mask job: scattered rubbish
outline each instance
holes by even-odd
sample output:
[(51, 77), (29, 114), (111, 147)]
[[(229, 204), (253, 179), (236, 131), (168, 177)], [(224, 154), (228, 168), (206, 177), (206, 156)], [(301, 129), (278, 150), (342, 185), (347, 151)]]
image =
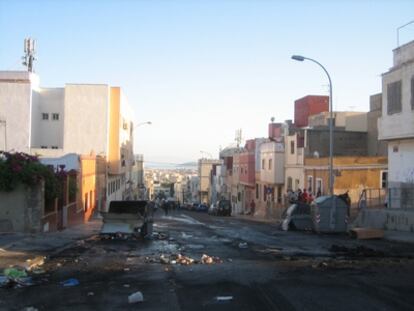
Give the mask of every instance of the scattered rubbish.
[(223, 261), (218, 257), (211, 256), (204, 254), (203, 254), (201, 258), (201, 263), (205, 264), (209, 264), (222, 263)]
[(244, 249), (248, 248), (248, 244), (245, 242), (240, 242), (238, 245), (238, 246), (240, 249)]
[(217, 296), (216, 299), (218, 301), (228, 301), (233, 300), (233, 296)]
[(230, 258), (226, 259), (230, 262), (232, 262), (234, 261)]
[(80, 240), (76, 242), (77, 246), (81, 246), (85, 245), (85, 241), (84, 240)]
[(318, 269), (325, 269), (329, 267), (327, 266), (329, 266), (327, 262), (323, 261), (316, 263), (312, 265), (312, 268), (316, 269), (320, 268)]
[(67, 280), (60, 283), (65, 287), (71, 287), (76, 286), (80, 284), (78, 280), (74, 278), (71, 278)]
[(24, 311), (38, 311), (38, 309), (32, 306), (28, 307), (26, 307), (23, 309), (21, 310)]
[(94, 296), (94, 292), (89, 292), (88, 291), (87, 296)]
[(136, 292), (132, 294), (128, 297), (128, 301), (130, 304), (134, 303), (141, 302), (145, 299), (143, 299), (143, 294), (139, 291), (137, 292)]
[(182, 265), (189, 265), (195, 263), (195, 260), (192, 258), (185, 256), (181, 254), (177, 254), (176, 257), (177, 263), (181, 264)]
[(174, 265), (178, 263), (177, 262), (176, 260), (171, 260), (170, 263)]
[(175, 241), (175, 239), (171, 237), (167, 240), (171, 241)]
[(124, 268), (124, 271), (130, 271), (130, 268)]
[(5, 268), (3, 274), (4, 272), (4, 275), (10, 278), (14, 278), (13, 279), (25, 277), (27, 276), (27, 274), (25, 270), (16, 268)]
[(62, 264), (61, 263), (57, 263), (56, 266), (58, 267), (62, 267)]
[(128, 284), (124, 284), (123, 287), (128, 288), (130, 288), (130, 285)]
[(168, 235), (164, 233), (160, 232), (154, 232), (153, 234), (153, 238), (160, 240), (164, 240), (168, 238)]
[(354, 228), (350, 230), (350, 235), (352, 238), (363, 239), (382, 239), (384, 236), (384, 230), (380, 229), (368, 228)]
[(163, 264), (169, 264), (170, 262), (169, 258), (165, 257), (165, 255), (160, 255), (160, 262)]
[(16, 283), (17, 287), (24, 287), (33, 285), (33, 282), (31, 277), (18, 277), (20, 278), (16, 278), (12, 280)]
[(33, 259), (30, 259), (26, 260), (26, 262), (25, 267), (27, 271), (30, 271), (39, 267), (43, 265), (45, 261), (45, 257), (41, 256), (38, 256)]

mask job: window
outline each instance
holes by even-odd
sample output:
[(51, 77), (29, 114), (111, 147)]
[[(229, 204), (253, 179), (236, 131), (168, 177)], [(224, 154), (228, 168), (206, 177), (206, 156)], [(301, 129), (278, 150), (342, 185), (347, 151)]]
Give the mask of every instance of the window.
[(388, 171), (381, 171), (381, 176), (380, 176), (381, 178), (380, 183), (381, 183), (380, 185), (382, 189), (386, 189), (387, 187)]
[(47, 146), (41, 146), (41, 149), (47, 149)]
[(51, 149), (58, 149), (58, 146), (51, 146)]
[(293, 154), (295, 153), (295, 143), (296, 142), (292, 141), (290, 143), (290, 153)]
[(256, 182), (256, 199), (259, 199), (259, 186)]
[(309, 192), (312, 192), (313, 186), (312, 188), (313, 184), (313, 176), (309, 175), (308, 174), (307, 181), (307, 188)]
[(300, 182), (299, 179), (295, 179), (295, 190), (298, 190)]
[(52, 116), (52, 120), (56, 121), (59, 120), (59, 114), (57, 113), (53, 113)]
[(402, 108), (401, 97), (401, 91), (402, 87), (401, 80), (394, 82), (387, 85), (387, 111), (388, 115), (401, 112)]
[(265, 159), (262, 159), (262, 170), (266, 169), (265, 168)]
[(47, 113), (42, 113), (42, 120), (48, 120), (49, 118), (49, 114)]
[(268, 165), (268, 169), (271, 170), (272, 168), (272, 159), (269, 159)]

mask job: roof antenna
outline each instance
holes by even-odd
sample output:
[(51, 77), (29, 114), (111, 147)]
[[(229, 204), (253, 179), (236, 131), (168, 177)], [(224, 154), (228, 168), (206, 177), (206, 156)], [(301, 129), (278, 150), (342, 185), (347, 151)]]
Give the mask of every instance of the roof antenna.
[(25, 38), (24, 43), (24, 51), (25, 55), (22, 57), (23, 61), (23, 63), (22, 64), (28, 68), (26, 69), (30, 72), (33, 72), (33, 63), (36, 58), (34, 57), (35, 51), (35, 40), (31, 38)]

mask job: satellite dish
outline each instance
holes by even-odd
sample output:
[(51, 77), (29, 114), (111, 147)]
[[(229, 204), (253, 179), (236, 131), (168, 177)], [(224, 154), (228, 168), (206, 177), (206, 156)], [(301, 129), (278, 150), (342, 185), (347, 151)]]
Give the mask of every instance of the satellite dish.
[(313, 156), (315, 158), (319, 158), (319, 152), (318, 151), (314, 151)]
[(271, 117), (271, 122), (274, 123), (275, 117)]

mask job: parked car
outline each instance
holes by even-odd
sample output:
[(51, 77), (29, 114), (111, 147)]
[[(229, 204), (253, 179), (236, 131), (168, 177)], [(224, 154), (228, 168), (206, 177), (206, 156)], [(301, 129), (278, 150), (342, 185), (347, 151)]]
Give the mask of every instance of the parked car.
[(217, 203), (212, 203), (214, 204), (211, 204), (208, 210), (208, 214), (211, 215), (216, 215), (217, 213)]
[(282, 222), (281, 224), (282, 230), (313, 230), (313, 224), (311, 214), (311, 209), (309, 204), (304, 203), (300, 202), (295, 202), (297, 203), (291, 205), (286, 209), (282, 215)]
[(196, 209), (197, 212), (207, 212), (208, 210), (208, 205), (204, 203), (202, 203), (198, 205)]

